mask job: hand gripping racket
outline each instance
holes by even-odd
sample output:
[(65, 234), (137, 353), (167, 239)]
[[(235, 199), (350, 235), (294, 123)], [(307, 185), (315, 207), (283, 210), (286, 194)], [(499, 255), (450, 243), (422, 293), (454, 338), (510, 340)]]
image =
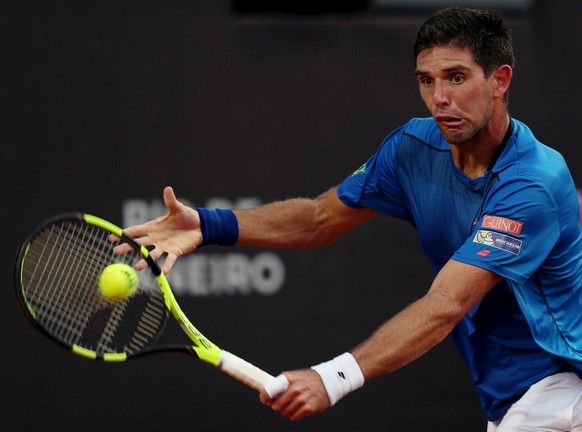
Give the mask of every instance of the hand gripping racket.
[[(209, 363), (258, 391), (267, 386), (272, 397), (284, 390), (287, 384), (246, 361), (218, 347), (196, 329), (181, 310), (166, 278), (156, 263), (149, 255), (148, 250), (113, 224), (97, 217), (81, 213), (69, 213), (56, 216), (45, 222), (34, 231), (19, 249), (15, 267), (15, 281), (16, 293), (21, 309), (39, 330), (74, 353), (90, 359), (117, 362), (148, 353), (165, 352), (189, 354)], [(112, 300), (99, 293), (98, 280), (103, 269), (113, 263), (124, 263), (133, 266), (143, 258), (149, 266), (138, 273), (139, 284), (135, 292), (124, 300)], [(164, 332), (171, 314), (191, 340), (191, 344), (160, 345), (155, 343)], [(131, 252), (115, 256), (113, 250), (121, 241), (131, 245)], [(111, 233), (115, 235), (118, 241), (112, 241)]]

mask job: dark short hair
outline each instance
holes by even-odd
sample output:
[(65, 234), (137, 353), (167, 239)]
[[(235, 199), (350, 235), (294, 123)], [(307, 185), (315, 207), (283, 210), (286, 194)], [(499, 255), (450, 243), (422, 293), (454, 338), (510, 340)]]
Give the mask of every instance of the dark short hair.
[(512, 39), (509, 28), (505, 24), (503, 19), (497, 11), (465, 8), (458, 8), (454, 7), (440, 10), (427, 19), (418, 32), (414, 48), (414, 58), (416, 59), (421, 51), (435, 47), (450, 46), (461, 49), (470, 49), (473, 53), (475, 60), (483, 69), (487, 78), (497, 67), (506, 64), (514, 68), (515, 60), (513, 50)]

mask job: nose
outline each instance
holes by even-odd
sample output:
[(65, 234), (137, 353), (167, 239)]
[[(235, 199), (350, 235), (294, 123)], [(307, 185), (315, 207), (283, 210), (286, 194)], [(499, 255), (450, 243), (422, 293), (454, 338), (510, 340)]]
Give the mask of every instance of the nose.
[(433, 103), (437, 106), (441, 106), (449, 104), (449, 100), (447, 92), (445, 86), (442, 82), (438, 81), (434, 84), (433, 90), (434, 88), (433, 95)]

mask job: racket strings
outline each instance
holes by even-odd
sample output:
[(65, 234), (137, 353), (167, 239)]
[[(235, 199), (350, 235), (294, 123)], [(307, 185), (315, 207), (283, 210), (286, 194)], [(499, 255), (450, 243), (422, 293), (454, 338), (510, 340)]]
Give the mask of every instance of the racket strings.
[(166, 310), (162, 298), (154, 297), (144, 310), (140, 320), (138, 322), (136, 330), (132, 335), (131, 339), (128, 344), (127, 350), (131, 352), (136, 352), (142, 350), (159, 330), (160, 315), (160, 311)]
[[(38, 284), (31, 284), (28, 296), (31, 305), (36, 306), (39, 313), (37, 321), (55, 336), (71, 344), (77, 343), (82, 334), (82, 329), (96, 308), (103, 307), (95, 290), (89, 291), (90, 287), (98, 276), (100, 269), (111, 259), (103, 255), (103, 246), (99, 247), (95, 237), (86, 232), (81, 231), (81, 225), (64, 222), (59, 226), (51, 226), (39, 235), (37, 244), (42, 248), (37, 256), (31, 256), (38, 264), (34, 269), (31, 281), (37, 276)], [(33, 254), (36, 248), (31, 248), (29, 254)], [(40, 274), (35, 274), (40, 270)]]
[(113, 344), (116, 333), (124, 314), (126, 310), (126, 302), (125, 302), (119, 306), (121, 307), (114, 308), (112, 312), (107, 320), (105, 327), (102, 332), (101, 336), (97, 344), (97, 351), (107, 352)]
[(100, 294), (97, 286), (99, 276), (105, 267), (114, 262), (122, 262), (132, 265), (142, 257), (135, 251), (119, 256), (114, 256), (113, 248), (117, 243), (110, 241), (108, 231), (78, 220), (65, 220), (45, 227), (31, 242), (22, 265), (22, 290), (29, 310), (40, 325), (49, 333), (69, 346), (77, 345), (101, 355), (105, 353), (124, 352), (130, 354), (141, 350), (158, 337), (164, 327), (168, 317), (160, 289), (151, 271), (140, 271), (138, 291), (132, 296), (117, 302), (107, 299)]

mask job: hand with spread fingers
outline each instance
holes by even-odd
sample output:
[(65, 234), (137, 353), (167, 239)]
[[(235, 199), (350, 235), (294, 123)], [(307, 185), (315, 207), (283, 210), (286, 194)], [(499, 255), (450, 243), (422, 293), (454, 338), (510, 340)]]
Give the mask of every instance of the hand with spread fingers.
[[(202, 234), (199, 214), (196, 210), (178, 201), (171, 187), (166, 187), (163, 192), (164, 203), (168, 211), (166, 215), (157, 218), (143, 224), (131, 226), (124, 229), (125, 233), (137, 239), (141, 245), (152, 248), (149, 255), (156, 260), (165, 254), (166, 256), (162, 270), (165, 274), (169, 273), (178, 258), (195, 250), (202, 242)], [(121, 255), (129, 250), (129, 246), (122, 244), (115, 248), (114, 252)], [(147, 265), (142, 261), (135, 266), (139, 271)]]

